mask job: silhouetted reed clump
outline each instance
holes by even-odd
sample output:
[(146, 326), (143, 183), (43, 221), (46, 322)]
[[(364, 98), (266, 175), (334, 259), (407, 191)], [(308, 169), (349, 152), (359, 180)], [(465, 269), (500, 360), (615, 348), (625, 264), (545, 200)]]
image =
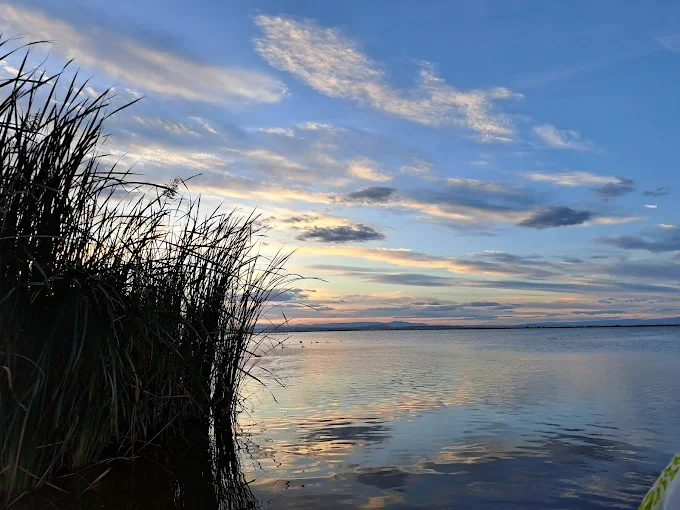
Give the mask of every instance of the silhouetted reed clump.
[(265, 257), (258, 252), (261, 226), (256, 217), (215, 211), (205, 214), (198, 201), (181, 195), (182, 180), (165, 185), (134, 181), (132, 174), (104, 164), (102, 124), (112, 113), (109, 90), (93, 99), (74, 78), (66, 83), (63, 72), (53, 75), (28, 67), (25, 57), (17, 75), (0, 82), (0, 442), (0, 492), (16, 493), (51, 483), (58, 470), (73, 470), (111, 456), (132, 457), (145, 442), (160, 443), (183, 432), (188, 423), (198, 424), (206, 434), (219, 426), (227, 430), (234, 421), (239, 401), (238, 388), (249, 369), (259, 337), (253, 329), (271, 296), (290, 280), (282, 268), (287, 256)]

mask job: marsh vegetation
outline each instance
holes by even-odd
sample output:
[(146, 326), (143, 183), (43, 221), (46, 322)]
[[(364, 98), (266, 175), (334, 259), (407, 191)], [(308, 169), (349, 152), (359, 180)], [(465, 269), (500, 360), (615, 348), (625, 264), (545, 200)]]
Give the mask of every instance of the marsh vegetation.
[[(114, 109), (110, 90), (94, 98), (85, 92), (86, 83), (68, 68), (54, 74), (30, 65), (26, 53), (16, 75), (0, 81), (0, 439), (0, 490), (6, 503), (40, 486), (63, 490), (58, 477), (94, 466), (101, 466), (88, 480), (88, 489), (110, 470), (108, 459), (136, 459), (153, 445), (181, 444), (189, 429), (209, 447), (204, 468), (219, 488), (228, 490), (238, 460), (233, 446), (235, 418), (239, 410), (239, 386), (250, 373), (258, 345), (267, 338), (253, 329), (273, 296), (292, 280), (283, 269), (286, 254), (262, 255), (260, 240), (264, 228), (257, 216), (205, 208), (180, 179), (164, 184), (148, 182), (113, 162), (103, 150), (105, 121), (130, 103)], [(4, 40), (0, 60), (17, 55), (11, 41)]]

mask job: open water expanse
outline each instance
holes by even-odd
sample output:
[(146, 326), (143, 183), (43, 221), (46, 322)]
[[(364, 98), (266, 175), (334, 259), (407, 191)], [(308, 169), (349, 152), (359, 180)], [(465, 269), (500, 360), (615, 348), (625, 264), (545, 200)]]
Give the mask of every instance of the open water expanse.
[(254, 373), (268, 384), (266, 390), (253, 383), (248, 385), (249, 413), (242, 413), (241, 425), (250, 435), (248, 451), (243, 453), (246, 480), (263, 508), (300, 509), (339, 508), (460, 508), (488, 509), (561, 508), (635, 508), (659, 473), (680, 447), (680, 328), (587, 328), (579, 329), (349, 332), (297, 333), (261, 359)]

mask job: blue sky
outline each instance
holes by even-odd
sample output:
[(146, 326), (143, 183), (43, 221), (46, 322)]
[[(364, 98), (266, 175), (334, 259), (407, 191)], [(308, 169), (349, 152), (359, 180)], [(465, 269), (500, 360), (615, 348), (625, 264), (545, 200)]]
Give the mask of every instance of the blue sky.
[[(48, 67), (57, 68), (72, 57), (91, 82), (87, 93), (95, 94), (113, 85), (120, 101), (145, 98), (110, 121), (107, 151), (159, 182), (201, 173), (190, 185), (190, 193), (249, 210), (256, 207), (272, 226), (264, 250), (296, 250), (289, 269), (313, 278), (279, 298), (285, 316), (303, 322), (399, 319), (451, 324), (506, 323), (599, 318), (670, 317), (680, 316), (680, 212), (674, 196), (679, 188), (676, 120), (680, 117), (680, 7), (672, 2), (405, 1), (393, 2), (346, 2), (89, 1), (28, 0), (0, 4), (2, 33), (54, 42), (33, 52), (30, 62), (37, 66), (49, 52)], [(17, 71), (11, 58), (1, 64), (5, 77)]]

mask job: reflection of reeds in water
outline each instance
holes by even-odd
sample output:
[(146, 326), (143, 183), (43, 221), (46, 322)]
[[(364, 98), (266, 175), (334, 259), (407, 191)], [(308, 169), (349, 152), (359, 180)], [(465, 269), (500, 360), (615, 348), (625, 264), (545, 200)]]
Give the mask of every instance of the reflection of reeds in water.
[[(134, 181), (130, 173), (102, 167), (102, 122), (111, 115), (108, 91), (93, 100), (74, 79), (64, 85), (62, 73), (53, 76), (28, 68), (25, 57), (15, 77), (0, 82), (0, 442), (0, 490), (11, 496), (46, 483), (57, 487), (57, 473), (87, 466), (107, 456), (132, 458), (144, 443), (159, 443), (183, 436), (188, 423), (196, 424), (207, 439), (209, 429), (230, 430), (235, 419), (239, 389), (261, 336), (254, 337), (254, 326), (275, 289), (282, 289), (290, 279), (281, 269), (287, 256), (264, 257), (259, 251), (260, 224), (257, 217), (215, 211), (205, 215), (198, 200), (184, 199), (178, 190), (181, 180), (166, 186)], [(225, 475), (237, 471), (226, 445), (232, 441), (231, 432), (212, 451), (226, 469), (220, 479), (233, 480)]]
[[(226, 430), (224, 435), (206, 436), (201, 428), (189, 427), (172, 449), (154, 449), (132, 462), (120, 460), (90, 467), (75, 475), (57, 477), (55, 481), (65, 492), (44, 488), (29, 494), (18, 500), (12, 507), (21, 510), (48, 508), (54, 510), (104, 508), (114, 510), (152, 509), (163, 510), (196, 509), (215, 510), (256, 510), (259, 505), (243, 475), (231, 431)], [(96, 486), (96, 490), (91, 490), (91, 482), (103, 473), (108, 473)]]

